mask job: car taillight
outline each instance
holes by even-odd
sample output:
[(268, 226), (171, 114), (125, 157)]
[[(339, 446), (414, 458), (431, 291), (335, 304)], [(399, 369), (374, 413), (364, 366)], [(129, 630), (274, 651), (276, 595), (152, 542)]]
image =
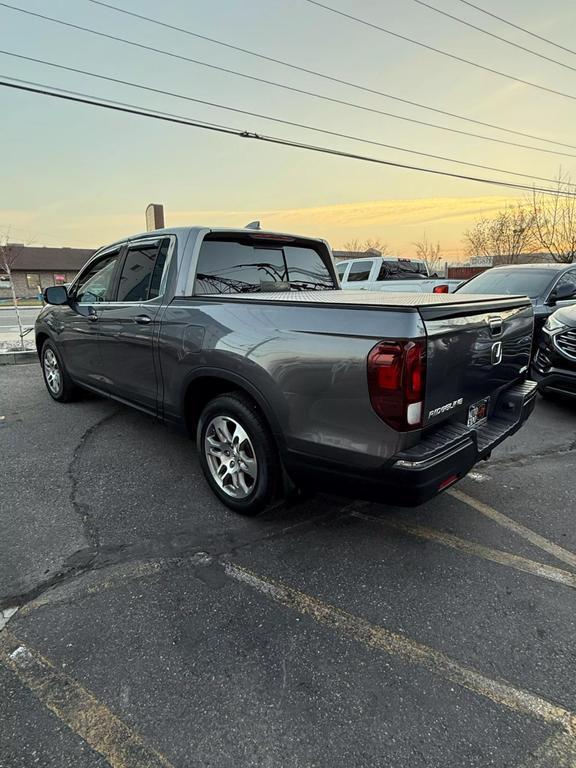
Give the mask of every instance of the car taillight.
[(376, 412), (384, 421), (395, 429), (403, 431), (420, 427), (422, 423), (422, 417), (425, 381), (425, 346), (423, 341), (386, 342), (382, 340), (368, 354), (367, 369), (369, 394), (372, 406)]
[(433, 293), (449, 293), (449, 286), (445, 284), (441, 285), (438, 285), (433, 288)]

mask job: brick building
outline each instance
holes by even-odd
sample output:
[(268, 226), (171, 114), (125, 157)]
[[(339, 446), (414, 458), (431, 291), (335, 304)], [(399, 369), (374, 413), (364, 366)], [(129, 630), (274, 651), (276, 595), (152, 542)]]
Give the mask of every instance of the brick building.
[[(39, 292), (38, 288), (42, 289), (54, 285), (69, 283), (78, 271), (95, 252), (91, 249), (81, 249), (61, 247), (32, 247), (10, 242), (7, 247), (9, 263), (14, 256), (11, 266), (12, 277), (17, 297), (24, 298), (37, 296)], [(10, 286), (7, 278), (0, 266), (0, 299), (11, 298)]]

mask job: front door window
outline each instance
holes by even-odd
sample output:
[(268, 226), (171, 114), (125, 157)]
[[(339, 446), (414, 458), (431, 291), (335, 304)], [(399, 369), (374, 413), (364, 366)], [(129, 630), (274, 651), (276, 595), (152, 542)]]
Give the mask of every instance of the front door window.
[(92, 304), (109, 300), (112, 286), (112, 280), (117, 261), (120, 251), (118, 250), (107, 254), (90, 266), (86, 272), (80, 276), (75, 292), (75, 299), (77, 303), (88, 303)]

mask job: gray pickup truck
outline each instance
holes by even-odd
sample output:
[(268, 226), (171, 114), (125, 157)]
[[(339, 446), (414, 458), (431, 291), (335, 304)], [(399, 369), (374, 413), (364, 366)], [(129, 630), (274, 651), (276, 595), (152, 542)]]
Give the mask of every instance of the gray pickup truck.
[(527, 297), (341, 291), (329, 246), (321, 240), (249, 229), (231, 230), (193, 227), (160, 230), (131, 237), (97, 251), (69, 287), (55, 285), (44, 292), (47, 303), (36, 321), (36, 343), (47, 390), (53, 399), (65, 403), (84, 387), (186, 427), (196, 437), (202, 471), (215, 494), (237, 513), (254, 514), (293, 488), (321, 488), (391, 504), (418, 505), (453, 484), (526, 420), (534, 407), (536, 387), (527, 377), (533, 329), (533, 310)]

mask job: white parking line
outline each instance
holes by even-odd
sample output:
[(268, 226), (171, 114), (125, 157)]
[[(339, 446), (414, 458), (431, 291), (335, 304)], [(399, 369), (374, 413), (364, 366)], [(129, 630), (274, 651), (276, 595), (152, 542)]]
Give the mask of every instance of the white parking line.
[(576, 735), (576, 715), (568, 710), (501, 680), (492, 679), (437, 650), (346, 612), (290, 587), (261, 576), (233, 563), (226, 563), (224, 567), (227, 575), (290, 609), (311, 617), (315, 620), (360, 643), (399, 658), (406, 663), (418, 665), (439, 676), (507, 708), (546, 722), (559, 725), (569, 734)]
[(502, 550), (494, 549), (472, 541), (433, 528), (395, 521), (384, 518), (374, 517), (361, 512), (353, 512), (354, 517), (383, 526), (383, 527), (425, 540), (434, 542), (461, 552), (468, 555), (474, 556), (542, 578), (576, 589), (576, 574)]
[(78, 682), (58, 668), (50, 661), (22, 643), (7, 630), (0, 637), (0, 663), (14, 673), (19, 679), (55, 716), (103, 757), (112, 768), (173, 768), (171, 763), (158, 751), (144, 742), (140, 735), (120, 719), (104, 704)]
[(500, 525), (507, 528), (539, 548), (575, 568), (576, 568), (576, 555), (544, 537), (486, 504), (471, 497), (459, 490), (455, 489), (448, 489), (446, 493), (473, 508), (480, 513), (496, 522)]
[(548, 739), (527, 759), (520, 764), (517, 768), (576, 768), (576, 739), (565, 733), (562, 732), (554, 734)]

